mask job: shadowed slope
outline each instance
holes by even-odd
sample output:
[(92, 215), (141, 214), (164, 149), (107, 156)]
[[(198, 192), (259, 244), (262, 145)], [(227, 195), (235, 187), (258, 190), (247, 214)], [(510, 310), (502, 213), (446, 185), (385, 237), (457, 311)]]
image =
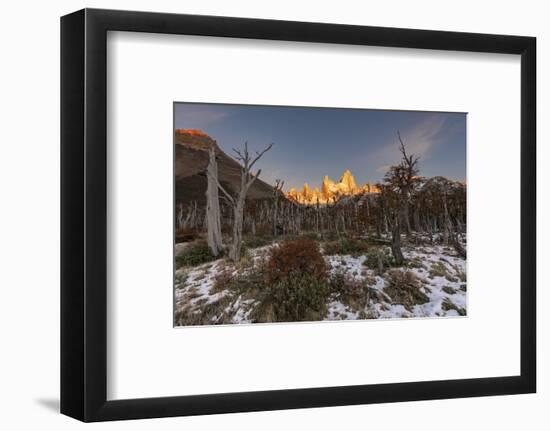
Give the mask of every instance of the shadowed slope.
[[(205, 203), (205, 194), (207, 185), (206, 170), (208, 163), (208, 148), (213, 144), (217, 157), (219, 181), (230, 193), (237, 193), (239, 189), (241, 172), (239, 163), (223, 152), (212, 138), (201, 131), (176, 129), (175, 134), (175, 175), (176, 203), (186, 203), (196, 200), (200, 206)], [(273, 187), (262, 181), (260, 177), (250, 188), (247, 199), (263, 199), (271, 197), (273, 193)]]

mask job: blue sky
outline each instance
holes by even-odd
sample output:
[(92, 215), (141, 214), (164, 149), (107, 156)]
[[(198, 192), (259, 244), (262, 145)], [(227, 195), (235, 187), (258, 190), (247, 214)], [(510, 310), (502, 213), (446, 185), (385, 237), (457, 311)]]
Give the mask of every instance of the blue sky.
[(439, 175), (458, 180), (466, 180), (466, 114), (417, 111), (398, 111), (351, 109), (186, 103), (176, 103), (174, 115), (175, 128), (199, 129), (211, 136), (228, 155), (233, 156), (232, 148), (242, 148), (246, 140), (251, 151), (261, 150), (273, 142), (273, 148), (255, 165), (262, 170), (260, 178), (272, 185), (277, 178), (284, 179), (286, 192), (292, 187), (301, 188), (306, 181), (310, 186), (320, 186), (324, 174), (337, 181), (345, 169), (350, 169), (358, 184), (381, 181), (389, 165), (398, 163), (400, 157), (397, 134), (398, 129), (409, 153), (420, 155), (420, 174), (429, 177)]

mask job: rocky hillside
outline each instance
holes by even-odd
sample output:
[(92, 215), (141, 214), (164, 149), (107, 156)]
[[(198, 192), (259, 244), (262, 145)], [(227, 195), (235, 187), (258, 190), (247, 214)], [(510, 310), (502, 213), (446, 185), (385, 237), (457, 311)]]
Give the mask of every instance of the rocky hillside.
[[(205, 195), (207, 184), (205, 171), (208, 164), (208, 147), (213, 146), (217, 155), (219, 180), (226, 190), (234, 193), (238, 192), (240, 185), (240, 166), (238, 162), (223, 152), (214, 139), (200, 130), (186, 129), (175, 129), (175, 192), (176, 204), (181, 203), (185, 204), (194, 200), (200, 205), (205, 204)], [(248, 194), (248, 199), (262, 199), (271, 197), (274, 189), (268, 184), (262, 181), (260, 177), (252, 186)]]

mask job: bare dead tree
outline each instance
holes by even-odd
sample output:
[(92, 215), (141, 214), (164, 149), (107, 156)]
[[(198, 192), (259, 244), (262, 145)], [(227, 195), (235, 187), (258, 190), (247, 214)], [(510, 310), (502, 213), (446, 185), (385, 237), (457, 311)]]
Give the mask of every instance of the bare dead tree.
[(198, 210), (197, 201), (191, 201), (187, 206), (187, 213), (184, 220), (183, 217), (179, 228), (185, 229), (190, 228), (197, 229), (198, 214), (197, 216)]
[(450, 232), (450, 221), (447, 200), (448, 191), (447, 190), (447, 185), (445, 184), (442, 191), (443, 203), (443, 241), (445, 245), (448, 245)]
[(401, 193), (399, 189), (392, 180), (396, 179), (395, 178), (386, 174), (385, 181), (383, 184), (379, 184), (380, 193), (379, 200), (386, 225), (385, 229), (388, 230), (388, 224), (391, 231), (391, 241), (390, 246), (394, 260), (397, 265), (402, 265), (404, 261), (404, 257), (401, 248), (401, 205), (400, 201), (401, 197)]
[(241, 173), (240, 188), (236, 197), (232, 196), (220, 183), (216, 178), (217, 186), (224, 194), (230, 203), (233, 209), (233, 219), (232, 242), (229, 251), (229, 258), (235, 262), (240, 260), (242, 244), (242, 236), (244, 213), (244, 208), (247, 194), (249, 189), (255, 181), (260, 176), (261, 168), (254, 176), (251, 171), (256, 162), (268, 151), (271, 149), (273, 144), (268, 145), (262, 152), (256, 152), (255, 156), (251, 157), (248, 151), (248, 144), (246, 141), (243, 150), (232, 149), (236, 154), (236, 159), (241, 163)]
[(315, 230), (318, 235), (320, 232), (320, 201), (319, 196), (317, 196), (315, 208)]
[(223, 248), (221, 228), (219, 199), (218, 186), (218, 170), (214, 146), (209, 146), (209, 163), (207, 169), (206, 212), (207, 236), (207, 241), (213, 255), (217, 256)]
[(398, 139), (400, 143), (400, 151), (402, 155), (402, 160), (400, 164), (402, 168), (401, 188), (402, 198), (402, 217), (404, 217), (407, 234), (410, 234), (411, 230), (409, 214), (409, 204), (410, 196), (415, 185), (418, 172), (418, 165), (419, 157), (416, 157), (414, 154), (408, 155), (399, 131), (397, 131)]
[(276, 178), (275, 186), (273, 189), (273, 211), (272, 215), (273, 229), (273, 236), (277, 236), (277, 230), (278, 210), (278, 202), (280, 197), (282, 193), (282, 190), (284, 186), (284, 181)]
[(399, 148), (402, 155), (402, 158), (399, 164), (391, 166), (385, 176), (382, 195), (384, 199), (384, 213), (389, 222), (392, 234), (392, 239), (391, 248), (394, 259), (398, 265), (402, 264), (404, 258), (401, 249), (401, 238), (400, 238), (403, 222), (408, 235), (410, 235), (409, 204), (410, 197), (415, 185), (418, 180), (417, 176), (418, 172), (418, 163), (419, 157), (407, 154), (403, 141), (398, 130), (397, 134), (400, 144)]
[(181, 203), (178, 204), (177, 221), (177, 228), (182, 230), (184, 221), (183, 208), (183, 204)]

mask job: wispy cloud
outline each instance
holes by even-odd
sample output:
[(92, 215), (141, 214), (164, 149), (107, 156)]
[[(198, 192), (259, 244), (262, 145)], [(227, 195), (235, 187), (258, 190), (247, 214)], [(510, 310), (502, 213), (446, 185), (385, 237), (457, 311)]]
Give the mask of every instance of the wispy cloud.
[(430, 117), (410, 130), (406, 131), (401, 131), (401, 136), (406, 146), (408, 152), (419, 156), (424, 159), (429, 159), (431, 151), (440, 141), (440, 134), (447, 119), (447, 117), (443, 115), (435, 115)]
[[(419, 156), (421, 160), (428, 160), (431, 156), (431, 152), (438, 144), (442, 142), (441, 133), (448, 118), (444, 115), (436, 114), (429, 117), (420, 123), (408, 129), (399, 131), (408, 153)], [(377, 169), (377, 172), (386, 172), (390, 165), (396, 163), (400, 158), (398, 143), (397, 131), (396, 129), (394, 142), (387, 142), (381, 148), (377, 158), (381, 164)]]
[(390, 166), (389, 164), (385, 164), (380, 166), (376, 169), (376, 172), (381, 173), (385, 173), (389, 170)]

